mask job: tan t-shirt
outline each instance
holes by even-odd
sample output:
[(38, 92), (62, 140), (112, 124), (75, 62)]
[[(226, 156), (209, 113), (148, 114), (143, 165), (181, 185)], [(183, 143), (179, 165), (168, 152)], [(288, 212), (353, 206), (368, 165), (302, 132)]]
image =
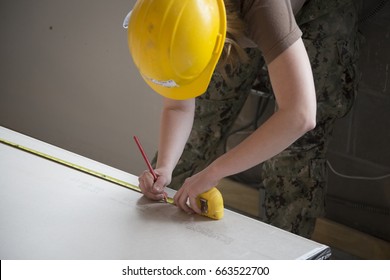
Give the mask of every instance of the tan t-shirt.
[(303, 35), (297, 24), (294, 16), (302, 7), (306, 0), (241, 0), (242, 15), (248, 26), (248, 37), (260, 48), (267, 64), (277, 57), (281, 53), (299, 39)]

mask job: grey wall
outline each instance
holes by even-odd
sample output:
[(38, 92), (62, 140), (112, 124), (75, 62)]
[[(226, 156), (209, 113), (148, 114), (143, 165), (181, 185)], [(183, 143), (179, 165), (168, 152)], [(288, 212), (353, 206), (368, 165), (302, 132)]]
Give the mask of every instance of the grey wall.
[(132, 138), (134, 134), (138, 136), (151, 158), (157, 144), (158, 122), (160, 109), (160, 98), (148, 89), (141, 79), (131, 59), (127, 46), (127, 32), (122, 26), (123, 19), (136, 0), (119, 0), (113, 1), (93, 0), (0, 0), (0, 125), (4, 126), (135, 174), (146, 168)]

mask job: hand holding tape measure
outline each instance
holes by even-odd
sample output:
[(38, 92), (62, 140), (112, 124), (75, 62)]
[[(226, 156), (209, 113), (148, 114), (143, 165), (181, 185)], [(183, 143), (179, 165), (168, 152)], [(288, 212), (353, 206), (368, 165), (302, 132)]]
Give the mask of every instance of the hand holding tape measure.
[[(218, 220), (223, 218), (224, 212), (223, 198), (221, 194), (217, 188), (214, 187), (209, 190), (201, 194), (196, 198), (196, 202), (197, 206), (201, 211), (201, 215), (214, 219)], [(158, 177), (150, 163), (137, 137), (134, 135), (134, 139), (148, 167), (149, 171), (153, 177), (153, 182), (157, 181)], [(164, 197), (164, 201), (171, 204), (175, 204), (174, 203), (173, 199), (167, 196), (165, 192), (163, 192)]]

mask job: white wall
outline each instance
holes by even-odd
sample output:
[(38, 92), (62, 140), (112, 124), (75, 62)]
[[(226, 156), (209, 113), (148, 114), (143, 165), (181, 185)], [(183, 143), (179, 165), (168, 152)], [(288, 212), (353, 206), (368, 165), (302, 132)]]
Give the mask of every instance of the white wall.
[(133, 134), (139, 136), (150, 159), (156, 151), (161, 98), (149, 89), (140, 77), (133, 63), (127, 47), (127, 32), (122, 27), (122, 21), (136, 0), (117, 0), (113, 1), (91, 0), (0, 0), (0, 125), (4, 126), (132, 173), (137, 175), (146, 168), (139, 152), (132, 139)]

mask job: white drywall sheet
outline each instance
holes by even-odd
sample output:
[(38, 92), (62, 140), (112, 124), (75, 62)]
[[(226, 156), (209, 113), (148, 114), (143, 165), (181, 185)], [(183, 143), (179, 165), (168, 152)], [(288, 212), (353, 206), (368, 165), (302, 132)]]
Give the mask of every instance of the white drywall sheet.
[[(218, 221), (195, 215), (188, 215), (172, 205), (148, 200), (139, 193), (4, 144), (0, 144), (0, 259), (238, 259), (308, 259), (329, 253), (329, 247), (281, 230), (258, 221), (225, 209), (225, 217)], [(0, 127), (0, 138), (34, 149), (137, 185), (137, 176), (127, 173), (7, 129)], [(171, 195), (175, 192), (170, 190)]]

